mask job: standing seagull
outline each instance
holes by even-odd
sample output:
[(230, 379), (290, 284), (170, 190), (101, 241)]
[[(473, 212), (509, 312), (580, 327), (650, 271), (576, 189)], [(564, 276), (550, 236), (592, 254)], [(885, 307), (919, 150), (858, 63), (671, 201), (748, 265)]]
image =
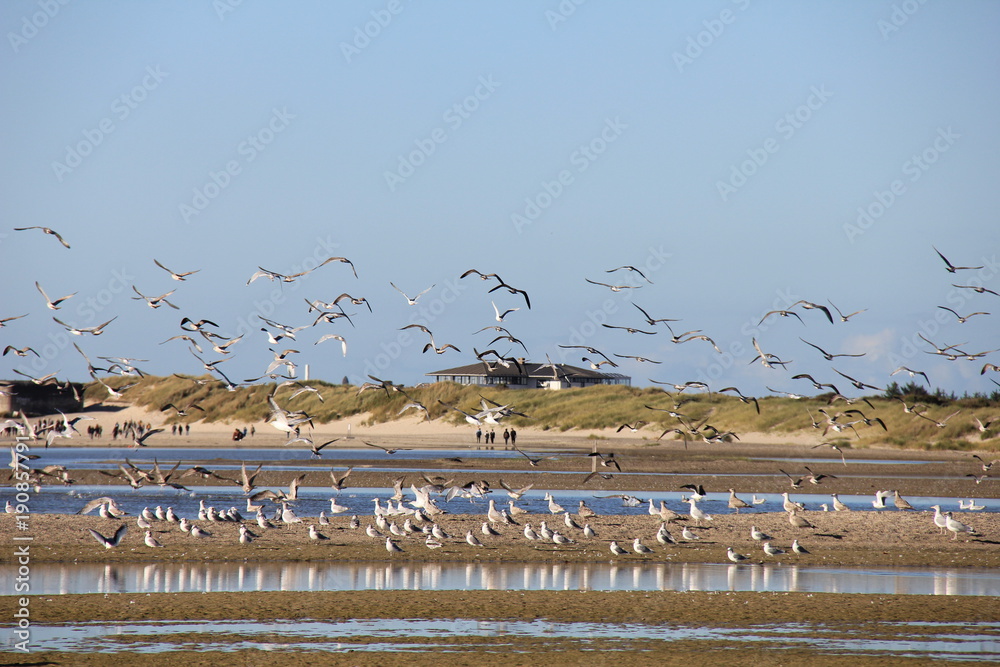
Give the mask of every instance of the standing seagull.
[(976, 534), (975, 529), (968, 525), (964, 524), (958, 520), (954, 519), (951, 512), (946, 512), (944, 515), (946, 522), (946, 529), (954, 533), (953, 540), (957, 540), (958, 534), (961, 533)]
[(637, 537), (634, 540), (633, 545), (633, 549), (637, 554), (644, 555), (648, 554), (653, 553), (652, 549), (641, 543), (641, 539)]
[(915, 509), (910, 503), (900, 496), (898, 490), (893, 491), (894, 497), (894, 504), (897, 509), (904, 510), (913, 510)]
[(729, 560), (735, 563), (739, 563), (743, 561), (748, 560), (748, 556), (740, 554), (734, 551), (733, 547), (728, 547), (727, 552), (727, 556)]
[(764, 552), (768, 555), (774, 556), (784, 554), (787, 552), (779, 548), (773, 546), (768, 542), (763, 542), (763, 548)]
[(943, 534), (945, 531), (947, 526), (947, 522), (945, 516), (941, 513), (939, 505), (933, 505), (930, 507), (936, 511), (933, 518), (934, 523), (939, 529), (939, 533)]
[(707, 520), (711, 521), (713, 518), (702, 510), (697, 507), (695, 499), (692, 498), (688, 501), (690, 506), (690, 517), (700, 524), (702, 520)]
[(740, 509), (752, 506), (741, 499), (737, 497), (733, 489), (729, 489), (730, 495), (728, 503), (729, 508), (734, 509), (738, 515)]
[(834, 493), (832, 496), (832, 503), (835, 511), (850, 511), (850, 508), (840, 500), (838, 494)]

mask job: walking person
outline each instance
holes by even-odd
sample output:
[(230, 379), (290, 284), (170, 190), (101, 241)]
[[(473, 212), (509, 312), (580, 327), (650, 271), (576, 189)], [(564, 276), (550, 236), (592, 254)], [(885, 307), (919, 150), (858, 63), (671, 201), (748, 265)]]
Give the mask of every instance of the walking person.
[(482, 434), (482, 430), (481, 429), (477, 429), (476, 433), (475, 431), (476, 441), (477, 445), (481, 443)]
[(505, 428), (502, 435), (504, 441), (505, 449), (507, 449), (509, 444), (510, 434), (509, 430)]
[(510, 430), (510, 442), (512, 447), (516, 447), (516, 430), (512, 427)]

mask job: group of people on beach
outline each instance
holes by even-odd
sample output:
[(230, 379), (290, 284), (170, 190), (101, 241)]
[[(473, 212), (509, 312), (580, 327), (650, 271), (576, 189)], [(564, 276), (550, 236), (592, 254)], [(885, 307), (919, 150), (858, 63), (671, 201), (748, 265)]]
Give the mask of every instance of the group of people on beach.
[[(34, 429), (36, 433), (45, 433), (51, 430), (62, 431), (63, 427), (63, 419), (41, 418), (35, 422)], [(21, 430), (16, 426), (12, 425), (8, 425), (2, 430), (4, 437), (12, 438), (20, 434)]]
[(152, 429), (152, 424), (134, 420), (127, 420), (123, 424), (115, 423), (112, 430), (112, 439), (117, 440), (119, 436), (130, 439), (135, 438), (140, 438), (148, 431)]
[[(481, 429), (477, 429), (475, 435), (477, 444), (483, 444), (482, 440), (485, 435), (485, 444), (494, 444), (496, 440), (496, 433), (494, 429), (490, 429), (489, 433), (484, 433)], [(507, 429), (505, 428), (502, 434), (505, 448), (509, 446), (516, 446), (516, 430), (513, 428)]]

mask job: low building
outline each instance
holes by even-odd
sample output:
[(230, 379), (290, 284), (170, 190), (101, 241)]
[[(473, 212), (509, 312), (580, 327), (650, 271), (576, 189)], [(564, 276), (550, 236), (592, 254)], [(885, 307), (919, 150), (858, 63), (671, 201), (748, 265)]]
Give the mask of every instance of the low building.
[(23, 412), (29, 416), (54, 414), (58, 410), (65, 412), (78, 412), (83, 408), (82, 399), (83, 387), (82, 383), (48, 384), (39, 385), (29, 381), (12, 380), (14, 381), (0, 381), (0, 414), (11, 415), (15, 412)]
[(508, 367), (496, 362), (488, 364), (481, 362), (425, 374), (439, 382), (454, 382), (465, 385), (504, 386), (514, 389), (559, 389), (584, 387), (603, 384), (610, 385), (631, 385), (631, 376), (615, 373), (605, 373), (564, 364), (539, 364), (519, 359), (517, 364), (509, 362)]

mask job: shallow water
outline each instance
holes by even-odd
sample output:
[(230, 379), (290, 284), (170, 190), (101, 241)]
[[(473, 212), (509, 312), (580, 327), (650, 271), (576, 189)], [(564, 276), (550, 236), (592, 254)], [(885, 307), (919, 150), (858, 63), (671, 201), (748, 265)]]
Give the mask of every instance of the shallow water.
[[(45, 465), (56, 464), (83, 469), (94, 469), (110, 466), (114, 468), (126, 458), (137, 464), (149, 464), (155, 460), (172, 464), (179, 460), (192, 464), (207, 461), (218, 463), (215, 467), (225, 470), (239, 469), (242, 462), (282, 462), (288, 464), (303, 463), (303, 470), (314, 469), (315, 464), (336, 459), (369, 459), (374, 466), (381, 461), (429, 461), (458, 457), (464, 460), (489, 459), (515, 459), (521, 457), (516, 451), (499, 449), (401, 449), (391, 455), (371, 447), (343, 447), (329, 446), (323, 450), (321, 459), (312, 458), (308, 447), (300, 443), (287, 447), (209, 447), (194, 448), (172, 447), (147, 447), (132, 449), (125, 444), (109, 447), (50, 447), (32, 446), (32, 453), (43, 456)], [(546, 452), (546, 456), (563, 457), (581, 457), (580, 453), (563, 450)]]
[(577, 648), (609, 652), (633, 650), (634, 642), (645, 642), (642, 646), (663, 642), (725, 642), (732, 647), (742, 645), (768, 650), (805, 647), (819, 654), (907, 656), (929, 660), (970, 660), (992, 662), (1000, 659), (999, 623), (940, 624), (866, 623), (863, 637), (851, 629), (825, 625), (773, 624), (723, 628), (674, 624), (600, 623), (533, 621), (487, 621), (463, 619), (370, 619), (333, 622), (302, 620), (199, 622), (182, 621), (108, 624), (94, 623), (55, 625), (32, 625), (31, 645), (32, 651), (161, 653), (186, 650), (230, 652), (240, 650), (327, 652), (451, 651), (471, 648), (468, 638), (480, 638), (473, 646), (480, 653), (521, 651), (518, 640), (542, 638), (575, 642)]
[[(602, 563), (571, 564), (353, 563), (314, 562), (102, 564), (37, 563), (31, 565), (31, 595), (110, 593), (160, 593), (193, 592), (401, 590), (706, 591), (728, 591), (1000, 596), (1000, 571), (979, 569), (841, 568), (772, 564), (759, 565), (654, 563), (625, 565)], [(4, 579), (13, 576), (13, 567), (0, 567)]]

